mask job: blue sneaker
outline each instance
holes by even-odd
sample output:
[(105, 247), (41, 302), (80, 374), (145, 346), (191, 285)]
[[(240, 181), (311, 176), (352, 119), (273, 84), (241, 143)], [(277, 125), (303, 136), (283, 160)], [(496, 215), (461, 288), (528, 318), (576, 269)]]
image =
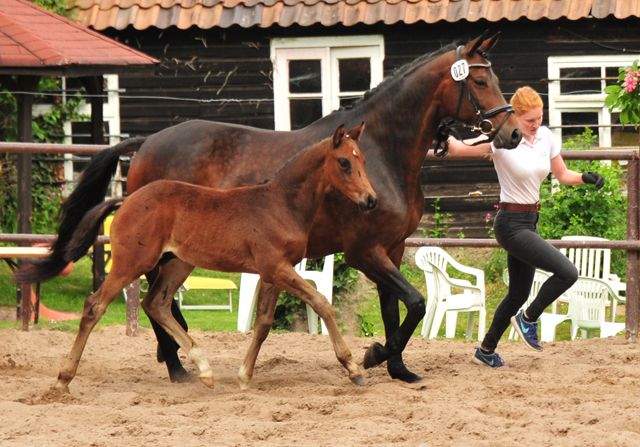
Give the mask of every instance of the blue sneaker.
[(542, 351), (544, 348), (540, 343), (537, 335), (538, 323), (529, 323), (523, 320), (524, 312), (522, 309), (519, 313), (511, 318), (511, 323), (521, 338), (529, 348), (538, 351)]
[(502, 358), (496, 353), (490, 354), (486, 354), (482, 351), (481, 347), (478, 346), (474, 355), (472, 361), (477, 364), (497, 368), (505, 366), (506, 364)]

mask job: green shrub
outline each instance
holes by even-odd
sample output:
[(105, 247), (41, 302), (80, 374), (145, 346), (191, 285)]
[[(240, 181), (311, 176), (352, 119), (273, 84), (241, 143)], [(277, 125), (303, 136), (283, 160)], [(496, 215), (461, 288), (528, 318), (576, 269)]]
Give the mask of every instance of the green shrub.
[[(617, 162), (608, 163), (600, 161), (579, 160), (566, 162), (568, 168), (580, 173), (597, 172), (605, 178), (605, 186), (597, 192), (592, 184), (570, 186), (547, 181), (543, 183), (541, 194), (542, 209), (540, 215), (539, 228), (541, 236), (546, 239), (558, 239), (566, 235), (583, 235), (607, 238), (613, 240), (625, 240), (627, 202), (624, 194), (623, 171)], [(588, 150), (597, 136), (588, 127), (585, 132), (566, 142), (562, 147), (573, 150)], [(626, 276), (625, 251), (615, 249), (612, 253), (612, 271), (622, 278)]]
[[(306, 318), (306, 305), (288, 292), (282, 292), (279, 298), (276, 309), (273, 328), (278, 329), (290, 330), (293, 322), (296, 318)], [(356, 283), (358, 278), (358, 271), (348, 266), (344, 260), (344, 253), (337, 253), (334, 257), (333, 298), (333, 306), (339, 309), (342, 293), (352, 290)], [(324, 265), (324, 258), (310, 259), (307, 263), (307, 269), (314, 269), (320, 271)], [(337, 315), (337, 319), (340, 320), (340, 315)]]
[[(33, 233), (55, 233), (57, 226), (57, 216), (64, 187), (64, 179), (61, 156), (48, 156), (34, 155), (32, 164), (33, 228)], [(78, 94), (62, 102), (61, 97), (56, 97), (50, 111), (33, 119), (33, 142), (63, 143), (64, 123), (71, 120), (83, 120), (88, 118), (78, 113), (82, 96)], [(15, 233), (17, 229), (17, 170), (16, 166), (17, 154), (3, 152), (0, 159), (0, 233)], [(13, 142), (17, 141), (17, 103), (15, 97), (4, 90), (0, 97), (0, 141)], [(59, 91), (61, 87), (60, 78), (42, 77), (37, 90), (42, 93)], [(35, 96), (35, 102), (44, 101), (44, 96)]]

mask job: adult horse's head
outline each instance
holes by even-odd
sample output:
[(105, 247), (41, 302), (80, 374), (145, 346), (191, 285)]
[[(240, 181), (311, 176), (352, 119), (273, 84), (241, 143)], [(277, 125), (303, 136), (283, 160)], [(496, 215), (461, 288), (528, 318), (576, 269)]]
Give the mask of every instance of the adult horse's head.
[(440, 98), (444, 116), (448, 116), (458, 121), (469, 124), (474, 132), (487, 135), (497, 148), (513, 149), (518, 145), (522, 137), (522, 133), (513, 114), (513, 109), (505, 100), (499, 86), (499, 82), (491, 67), (488, 54), (497, 42), (498, 34), (485, 41), (486, 31), (483, 35), (450, 53), (447, 60), (450, 68), (447, 73), (447, 81), (443, 83), (442, 94)]
[(359, 141), (365, 126), (363, 123), (347, 132), (343, 124), (338, 127), (330, 141), (332, 148), (325, 164), (325, 173), (332, 187), (339, 190), (358, 205), (361, 210), (373, 210), (377, 205), (377, 194), (372, 187), (364, 170), (365, 158), (356, 141)]

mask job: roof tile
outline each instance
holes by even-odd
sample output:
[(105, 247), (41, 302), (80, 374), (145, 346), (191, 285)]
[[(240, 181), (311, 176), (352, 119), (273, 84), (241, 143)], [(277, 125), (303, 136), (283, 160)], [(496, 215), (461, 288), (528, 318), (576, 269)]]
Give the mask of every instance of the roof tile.
[(131, 25), (138, 29), (153, 27), (164, 29), (170, 26), (176, 26), (183, 29), (195, 26), (206, 29), (214, 27), (226, 28), (233, 25), (269, 27), (275, 25), (286, 27), (295, 24), (307, 26), (317, 23), (329, 26), (339, 23), (350, 26), (360, 23), (372, 24), (379, 22), (390, 24), (398, 22), (413, 23), (420, 21), (434, 23), (443, 20), (454, 22), (463, 20), (474, 22), (483, 19), (493, 22), (505, 19), (513, 21), (523, 18), (533, 20), (566, 18), (576, 20), (591, 15), (600, 19), (612, 14), (619, 18), (640, 15), (640, 0), (78, 0), (78, 17), (83, 25), (100, 30), (111, 27), (121, 30)]
[(0, 66), (11, 67), (40, 67), (81, 64), (108, 65), (150, 64), (156, 62), (156, 60), (98, 33), (50, 12), (25, 0), (0, 0)]

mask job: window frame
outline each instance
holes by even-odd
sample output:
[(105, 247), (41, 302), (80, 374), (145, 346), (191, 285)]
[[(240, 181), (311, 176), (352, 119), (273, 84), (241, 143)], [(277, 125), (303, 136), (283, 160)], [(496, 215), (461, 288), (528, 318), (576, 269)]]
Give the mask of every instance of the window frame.
[(606, 77), (606, 68), (618, 68), (624, 66), (631, 65), (635, 59), (639, 58), (638, 54), (622, 54), (618, 55), (591, 55), (569, 56), (552, 56), (548, 58), (548, 67), (549, 87), (548, 91), (549, 125), (555, 137), (561, 141), (562, 137), (562, 112), (596, 112), (598, 116), (598, 126), (604, 126), (595, 130), (598, 136), (598, 146), (603, 147), (612, 147), (611, 119), (611, 114), (604, 104), (607, 95), (604, 92), (607, 80), (601, 79), (601, 92), (597, 94), (571, 95), (560, 93), (560, 70), (568, 68), (600, 68), (602, 78)]
[[(383, 80), (385, 51), (383, 35), (363, 35), (361, 36), (341, 36), (292, 38), (275, 38), (271, 40), (270, 55), (273, 67), (274, 103), (274, 112), (275, 130), (282, 131), (291, 131), (289, 99), (298, 97), (303, 98), (311, 98), (315, 95), (322, 98), (322, 116), (326, 116), (340, 107), (338, 60), (346, 58), (369, 57), (371, 61), (371, 90)], [(321, 59), (321, 92), (317, 94), (289, 94), (288, 77), (288, 61), (293, 59), (298, 60)]]

